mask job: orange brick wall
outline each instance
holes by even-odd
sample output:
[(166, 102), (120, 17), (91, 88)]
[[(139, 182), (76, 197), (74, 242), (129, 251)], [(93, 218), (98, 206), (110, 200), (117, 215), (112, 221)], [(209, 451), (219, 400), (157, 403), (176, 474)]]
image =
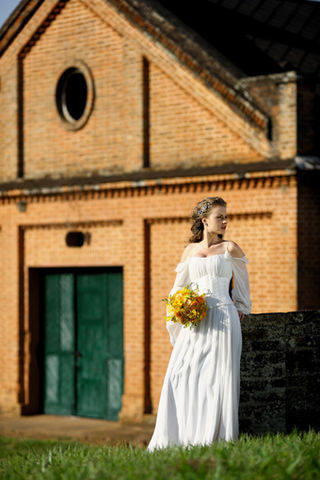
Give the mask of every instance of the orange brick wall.
[(152, 63), (150, 71), (151, 107), (151, 166), (156, 168), (163, 167), (181, 166), (190, 167), (224, 163), (232, 161), (236, 163), (262, 160), (263, 158), (236, 134), (211, 111), (205, 108), (182, 87), (175, 82), (165, 73)]
[[(246, 87), (258, 105), (263, 100), (263, 110), (272, 118), (272, 142), (275, 149), (274, 154), (284, 159), (294, 157), (301, 145), (301, 140), (298, 146), (298, 135), (297, 118), (300, 123), (300, 113), (305, 113), (300, 111), (300, 107), (297, 96), (298, 93), (295, 72), (288, 72), (284, 74), (273, 74), (246, 78), (241, 80), (241, 84)], [(267, 102), (264, 101), (267, 97)]]
[[(132, 190), (132, 195), (120, 190), (117, 195), (94, 193), (59, 196), (35, 197), (24, 212), (18, 212), (15, 200), (1, 205), (1, 248), (6, 253), (1, 262), (1, 276), (6, 279), (3, 289), (0, 308), (2, 313), (0, 351), (4, 352), (1, 373), (0, 411), (18, 413), (21, 404), (28, 403), (28, 372), (29, 364), (28, 271), (29, 267), (80, 266), (124, 266), (124, 325), (125, 393), (123, 400), (123, 416), (136, 417), (144, 411), (144, 398), (147, 387), (144, 383), (144, 367), (150, 370), (153, 411), (156, 411), (162, 383), (171, 348), (163, 317), (165, 305), (160, 301), (171, 289), (175, 275), (174, 270), (189, 234), (188, 222), (173, 219), (188, 217), (194, 205), (207, 195), (220, 195), (227, 201), (230, 218), (226, 239), (232, 239), (238, 242), (249, 258), (248, 270), (250, 275), (253, 304), (253, 313), (295, 310), (297, 294), (296, 263), (296, 222), (294, 216), (296, 209), (296, 192), (295, 177), (219, 181), (183, 187), (166, 186), (141, 187)], [(144, 304), (145, 287), (144, 262), (145, 255), (144, 222), (150, 219), (150, 241), (151, 307), (150, 318), (145, 319)], [(70, 249), (65, 244), (65, 232), (75, 228), (91, 233), (91, 243), (79, 249)], [(150, 365), (145, 365), (144, 321), (151, 322)], [(24, 274), (24, 318), (19, 317), (19, 261)], [(20, 356), (22, 363), (19, 370), (19, 340), (22, 328), (26, 332)], [(18, 226), (23, 230), (23, 251), (18, 249)]]
[(156, 412), (160, 396), (161, 389), (172, 348), (166, 326), (166, 322), (164, 318), (165, 312), (165, 304), (160, 300), (167, 296), (173, 285), (176, 273), (174, 271), (176, 265), (180, 260), (181, 254), (186, 244), (185, 240), (189, 237), (190, 224), (186, 221), (172, 221), (151, 223), (150, 233), (151, 255), (150, 269), (151, 271), (151, 287), (150, 291), (151, 313), (150, 317), (151, 331), (150, 340), (151, 344), (150, 367), (150, 386), (151, 402), (154, 412)]
[(15, 413), (19, 413), (19, 396), (20, 392), (19, 377), (19, 278), (18, 255), (18, 235), (15, 218), (17, 210), (15, 204), (5, 206), (1, 205), (1, 235), (2, 239), (1, 244), (1, 276), (2, 280), (1, 285), (2, 295), (0, 296), (2, 308), (0, 316), (1, 320), (0, 350), (3, 354), (2, 359), (2, 367), (0, 370), (1, 399), (0, 406), (0, 414), (6, 412)]
[[(124, 99), (122, 87), (123, 71), (123, 44), (121, 36), (107, 24), (94, 15), (77, 0), (70, 0), (48, 29), (31, 50), (23, 61), (24, 77), (25, 177), (49, 175), (60, 173), (69, 174), (101, 169), (109, 170), (126, 169), (122, 146), (122, 138), (125, 133), (122, 128)], [(93, 112), (85, 127), (77, 131), (67, 130), (61, 125), (55, 103), (55, 88), (61, 73), (77, 59), (84, 61), (92, 72), (95, 88), (95, 102)]]
[(0, 97), (0, 153), (0, 178), (3, 180), (16, 178), (18, 173), (17, 168), (18, 163), (17, 160), (18, 157), (17, 122), (16, 112), (17, 108), (17, 69), (15, 64), (1, 68), (1, 58), (0, 61), (1, 80)]

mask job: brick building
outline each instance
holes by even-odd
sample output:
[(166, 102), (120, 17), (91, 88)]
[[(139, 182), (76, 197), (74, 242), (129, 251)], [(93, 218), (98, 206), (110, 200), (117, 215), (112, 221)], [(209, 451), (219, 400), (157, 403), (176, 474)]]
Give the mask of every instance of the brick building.
[(0, 241), (1, 261), (0, 414), (60, 413), (113, 419), (138, 418), (145, 413), (155, 413), (171, 348), (163, 317), (163, 298), (173, 285), (175, 267), (190, 233), (189, 215), (194, 205), (205, 196), (221, 195), (228, 203), (229, 224), (226, 238), (236, 240), (247, 254), (254, 314), (319, 308), (318, 274), (320, 261), (318, 241), (320, 230), (319, 203), (319, 41), (320, 5), (298, 1), (199, 1), (195, 12), (185, 5), (181, 13), (175, 3), (144, 0), (23, 0), (0, 31)]

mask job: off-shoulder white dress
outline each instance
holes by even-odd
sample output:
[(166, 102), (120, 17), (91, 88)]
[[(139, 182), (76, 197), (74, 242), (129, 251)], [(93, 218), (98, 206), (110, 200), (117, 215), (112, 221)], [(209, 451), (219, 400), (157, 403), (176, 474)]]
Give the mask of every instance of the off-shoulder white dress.
[[(175, 445), (203, 445), (222, 440), (236, 440), (238, 436), (238, 415), (240, 384), (240, 361), (242, 344), (241, 327), (237, 309), (246, 314), (251, 313), (251, 303), (248, 273), (246, 265), (248, 261), (245, 255), (240, 258), (233, 257), (228, 250), (223, 254), (217, 254), (207, 257), (190, 257), (185, 261), (178, 264), (176, 268), (177, 276), (171, 294), (180, 288), (190, 283), (198, 287), (201, 293), (205, 292), (209, 309), (207, 315), (198, 327), (187, 327), (168, 321), (167, 326), (173, 348), (162, 388), (154, 433), (147, 448), (150, 452), (155, 449)], [(229, 293), (229, 285), (233, 273), (234, 279), (234, 286), (231, 299)]]

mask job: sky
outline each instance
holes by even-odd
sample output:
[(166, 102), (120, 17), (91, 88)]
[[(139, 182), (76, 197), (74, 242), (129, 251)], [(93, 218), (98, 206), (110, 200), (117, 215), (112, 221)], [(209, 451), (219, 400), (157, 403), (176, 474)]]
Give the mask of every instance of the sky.
[(20, 0), (0, 0), (0, 28), (13, 11), (15, 8), (20, 2)]
[[(20, 2), (20, 0), (0, 0), (0, 28), (13, 11), (15, 8)], [(320, 0), (308, 0), (311, 1), (320, 1)]]

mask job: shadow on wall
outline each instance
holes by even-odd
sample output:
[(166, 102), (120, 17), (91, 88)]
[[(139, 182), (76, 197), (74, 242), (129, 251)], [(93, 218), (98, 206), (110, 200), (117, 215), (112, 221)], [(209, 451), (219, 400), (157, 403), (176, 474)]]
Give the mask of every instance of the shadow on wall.
[(303, 430), (314, 429), (320, 431), (320, 310), (304, 311), (247, 315), (242, 323), (243, 345), (241, 364), (241, 386), (239, 418), (241, 433), (262, 434), (269, 432), (277, 432), (288, 433), (294, 429)]
[(320, 236), (320, 191), (319, 187), (320, 177), (320, 170), (301, 170), (298, 174), (298, 216), (297, 220), (298, 236), (297, 240), (298, 244), (298, 262), (297, 266), (298, 270), (298, 310), (311, 309), (320, 309), (320, 293), (319, 282), (320, 260), (319, 240)]

